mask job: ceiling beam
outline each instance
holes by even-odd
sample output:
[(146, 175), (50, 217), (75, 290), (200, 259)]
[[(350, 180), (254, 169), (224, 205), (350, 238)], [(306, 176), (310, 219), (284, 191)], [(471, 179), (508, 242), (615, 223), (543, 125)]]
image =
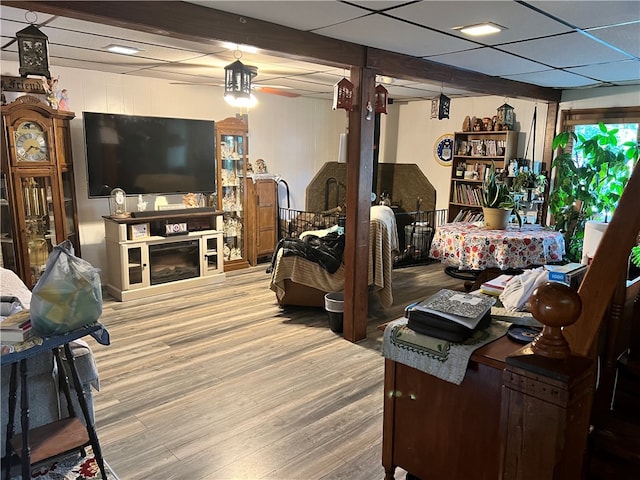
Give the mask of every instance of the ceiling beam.
[(252, 18), (179, 1), (9, 1), (3, 1), (3, 5), (35, 11), (181, 39), (205, 43), (212, 40), (250, 45), (265, 50), (272, 55), (341, 68), (359, 67), (372, 68), (379, 74), (416, 81), (436, 82), (442, 86), (505, 97), (533, 99), (548, 102), (560, 102), (561, 91), (473, 72), (415, 57), (372, 48), (319, 35)]
[(436, 82), (445, 87), (447, 86), (483, 94), (489, 94), (513, 98), (522, 98), (533, 99), (553, 103), (560, 102), (562, 92), (558, 90), (491, 76), (484, 74), (461, 69), (447, 65), (419, 58), (377, 49), (369, 48), (368, 55), (368, 66), (380, 71), (384, 71), (384, 75), (418, 81), (427, 79), (432, 82)]

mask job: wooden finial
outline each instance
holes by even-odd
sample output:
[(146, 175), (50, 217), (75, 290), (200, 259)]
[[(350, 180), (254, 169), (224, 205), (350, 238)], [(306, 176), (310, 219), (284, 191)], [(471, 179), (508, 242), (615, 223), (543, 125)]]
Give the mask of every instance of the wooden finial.
[(570, 356), (570, 348), (562, 332), (562, 327), (573, 324), (578, 318), (581, 312), (582, 302), (577, 292), (566, 285), (554, 282), (546, 282), (535, 289), (529, 300), (529, 308), (535, 319), (544, 325), (543, 331), (532, 341), (531, 348), (534, 353), (548, 358), (563, 359)]

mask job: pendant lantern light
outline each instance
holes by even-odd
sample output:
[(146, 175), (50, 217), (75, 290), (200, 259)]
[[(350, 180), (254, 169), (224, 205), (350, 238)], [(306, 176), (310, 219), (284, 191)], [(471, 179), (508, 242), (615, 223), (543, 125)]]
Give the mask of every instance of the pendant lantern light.
[(501, 124), (504, 130), (513, 130), (514, 125), (515, 121), (514, 107), (510, 106), (506, 102), (497, 109), (498, 124)]
[(353, 104), (354, 84), (347, 79), (343, 78), (338, 82), (334, 85), (333, 106), (332, 108), (335, 110), (341, 108), (350, 111), (353, 109)]
[(382, 113), (387, 114), (388, 96), (388, 91), (382, 84), (378, 84), (375, 89), (375, 113)]
[(440, 119), (449, 118), (450, 108), (450, 98), (441, 93), (438, 97), (432, 99), (431, 114), (431, 118), (435, 118)]
[(225, 90), (224, 97), (226, 102), (232, 105), (242, 107), (248, 107), (253, 105), (256, 101), (251, 92), (251, 80), (254, 75), (254, 71), (250, 68), (246, 66), (240, 61), (241, 53), (238, 49), (234, 54), (236, 61), (230, 64), (225, 67)]
[(19, 68), (19, 73), (21, 77), (26, 77), (29, 75), (39, 75), (51, 80), (51, 75), (49, 69), (48, 37), (43, 33), (33, 24), (15, 33), (18, 46)]

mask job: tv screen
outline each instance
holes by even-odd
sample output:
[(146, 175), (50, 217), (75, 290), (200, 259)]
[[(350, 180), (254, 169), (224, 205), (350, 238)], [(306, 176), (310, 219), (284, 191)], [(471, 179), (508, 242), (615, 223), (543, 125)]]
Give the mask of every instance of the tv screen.
[(88, 194), (90, 198), (108, 196), (113, 188), (120, 187), (128, 194), (167, 194), (216, 192), (215, 130), (213, 121), (87, 112), (83, 112), (83, 116), (88, 177)]

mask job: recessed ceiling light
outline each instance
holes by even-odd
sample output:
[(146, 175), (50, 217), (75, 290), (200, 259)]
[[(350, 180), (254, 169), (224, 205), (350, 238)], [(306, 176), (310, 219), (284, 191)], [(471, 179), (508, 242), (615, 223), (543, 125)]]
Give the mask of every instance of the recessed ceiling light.
[(506, 29), (506, 28), (490, 22), (485, 22), (485, 23), (463, 26), (458, 27), (454, 27), (454, 30), (457, 30), (467, 35), (472, 36), (480, 36), (492, 34), (497, 33), (501, 31)]
[(112, 44), (105, 47), (104, 48), (109, 51), (113, 53), (115, 53), (127, 55), (133, 55), (140, 52), (141, 50), (134, 47), (130, 47), (121, 45)]

